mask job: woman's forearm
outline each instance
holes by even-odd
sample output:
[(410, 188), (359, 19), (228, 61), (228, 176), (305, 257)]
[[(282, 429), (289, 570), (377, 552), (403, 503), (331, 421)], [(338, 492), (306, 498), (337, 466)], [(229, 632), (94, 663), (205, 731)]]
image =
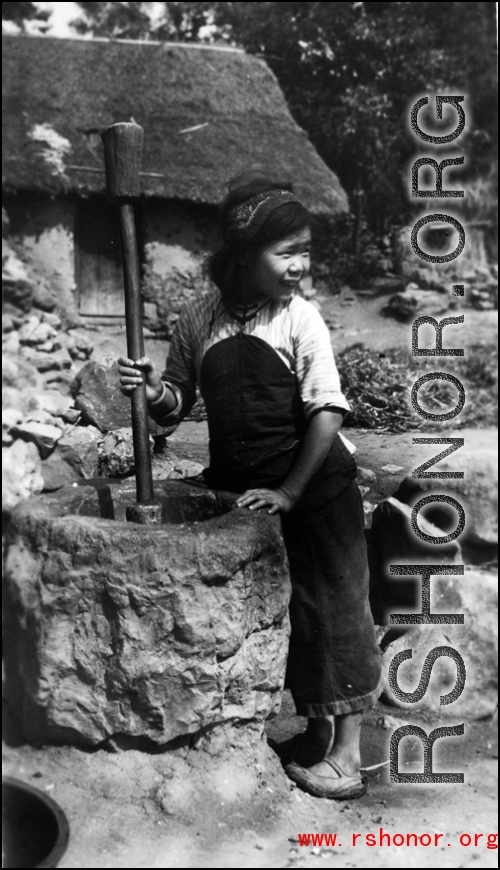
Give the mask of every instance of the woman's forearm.
[(315, 414), (310, 421), (291, 470), (280, 488), (285, 492), (294, 503), (298, 500), (314, 475), (323, 463), (342, 424), (343, 414), (333, 408), (331, 409), (324, 409)]
[(149, 411), (157, 417), (162, 417), (166, 416), (174, 411), (178, 404), (178, 398), (170, 387), (162, 381), (162, 392), (158, 398), (153, 402), (149, 402)]

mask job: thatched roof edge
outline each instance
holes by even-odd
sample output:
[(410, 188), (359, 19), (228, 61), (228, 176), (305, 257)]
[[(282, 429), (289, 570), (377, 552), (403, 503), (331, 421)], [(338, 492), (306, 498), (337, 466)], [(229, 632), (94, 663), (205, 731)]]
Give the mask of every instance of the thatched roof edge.
[(100, 132), (112, 123), (133, 118), (146, 129), (141, 181), (144, 196), (172, 198), (214, 204), (223, 196), (228, 179), (258, 165), (277, 178), (290, 177), (298, 194), (314, 213), (337, 216), (348, 211), (347, 199), (336, 176), (323, 163), (303, 130), (293, 120), (274, 75), (263, 60), (238, 50), (204, 46), (202, 51), (190, 44), (3, 36), (3, 94), (4, 116), (3, 181), (7, 190), (38, 190), (53, 194), (65, 192), (84, 195), (104, 192), (103, 158)]

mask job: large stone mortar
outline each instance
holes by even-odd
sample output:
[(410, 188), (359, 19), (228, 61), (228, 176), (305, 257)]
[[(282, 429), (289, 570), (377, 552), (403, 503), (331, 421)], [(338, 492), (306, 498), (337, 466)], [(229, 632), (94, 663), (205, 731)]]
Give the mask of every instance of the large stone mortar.
[(206, 490), (179, 482), (157, 481), (154, 492), (165, 508), (162, 526), (142, 526), (124, 521), (125, 507), (136, 499), (133, 483), (62, 488), (55, 494), (36, 497), (15, 508), (7, 534), (4, 592), (7, 697), (20, 718), (24, 738), (32, 742), (55, 741), (96, 744), (110, 737), (146, 738), (161, 745), (224, 723), (261, 723), (280, 706), (289, 635), (288, 606), (291, 586), (279, 518), (233, 508), (234, 495)]

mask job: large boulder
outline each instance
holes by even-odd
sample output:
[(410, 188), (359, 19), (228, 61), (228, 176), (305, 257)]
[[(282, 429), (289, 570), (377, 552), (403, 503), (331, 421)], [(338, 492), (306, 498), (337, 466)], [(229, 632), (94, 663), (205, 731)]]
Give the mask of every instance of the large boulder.
[(419, 287), (410, 285), (404, 292), (397, 293), (391, 296), (387, 303), (382, 309), (381, 313), (385, 316), (404, 322), (411, 322), (419, 315), (429, 315), (435, 317), (443, 315), (449, 310), (458, 308), (458, 300), (450, 294), (419, 289)]
[[(464, 576), (431, 578), (431, 613), (464, 613), (464, 624), (414, 625), (404, 634), (388, 644), (383, 641), (383, 668), (387, 679), (391, 662), (396, 654), (404, 650), (412, 649), (412, 658), (401, 663), (398, 672), (398, 684), (404, 692), (413, 692), (419, 684), (423, 663), (428, 653), (436, 647), (451, 647), (462, 657), (466, 671), (466, 682), (461, 696), (451, 704), (440, 705), (439, 696), (448, 694), (455, 686), (457, 667), (450, 657), (439, 657), (434, 664), (428, 690), (420, 701), (409, 704), (392, 693), (387, 683), (383, 698), (385, 702), (410, 712), (431, 714), (436, 718), (455, 719), (481, 719), (494, 713), (498, 702), (497, 662), (498, 658), (498, 597), (496, 576), (467, 567)], [(391, 629), (385, 637), (391, 638)]]
[[(118, 365), (117, 361), (91, 361), (82, 367), (71, 385), (71, 392), (75, 400), (75, 407), (82, 412), (82, 422), (86, 425), (93, 425), (104, 433), (115, 430), (131, 427), (131, 410), (130, 399), (120, 393)], [(162, 433), (168, 430), (160, 428), (152, 419), (148, 419), (149, 430), (155, 434)]]
[(92, 425), (104, 432), (131, 426), (131, 415), (130, 400), (120, 392), (118, 366), (116, 361), (107, 364), (92, 361), (82, 367), (71, 386), (71, 390), (75, 400), (75, 407), (82, 412), (82, 422), (87, 425)]
[[(6, 558), (5, 605), (8, 653), (6, 671), (7, 694), (20, 716), (25, 737), (33, 741), (56, 740), (96, 744), (114, 735), (148, 738), (159, 744), (221, 724), (248, 723), (262, 727), (266, 717), (278, 708), (284, 677), (289, 633), (288, 610), (290, 583), (279, 518), (232, 508), (235, 496), (208, 491), (178, 482), (155, 483), (156, 494), (163, 505), (165, 523), (155, 527), (123, 522), (124, 504), (136, 501), (133, 486), (104, 486), (99, 493), (89, 487), (69, 487), (52, 496), (35, 498), (17, 508), (9, 529)], [(105, 509), (120, 519), (110, 520), (97, 515)]]
[[(405, 576), (390, 576), (390, 566), (394, 564), (402, 565), (411, 564), (462, 563), (462, 554), (460, 544), (456, 541), (441, 545), (429, 544), (419, 538), (411, 527), (411, 508), (391, 496), (376, 507), (372, 517), (372, 525), (368, 537), (368, 552), (370, 572), (370, 602), (376, 624), (385, 624), (388, 620), (388, 613), (400, 610), (402, 606), (411, 608), (416, 606), (420, 600), (419, 588), (413, 579)], [(423, 532), (431, 537), (439, 537), (444, 533), (421, 515), (418, 521)]]
[[(462, 447), (436, 466), (436, 470), (444, 472), (463, 472), (463, 479), (445, 479), (441, 480), (405, 478), (395, 493), (397, 499), (411, 506), (423, 496), (435, 493), (448, 494), (455, 498), (462, 506), (466, 515), (466, 526), (460, 542), (469, 561), (477, 564), (493, 560), (496, 555), (496, 547), (498, 543), (498, 458), (496, 446), (478, 448), (471, 437)], [(449, 522), (450, 512), (437, 504), (428, 510), (427, 516), (442, 528)], [(436, 454), (447, 445), (436, 445), (434, 449)], [(432, 445), (426, 450), (433, 450)]]

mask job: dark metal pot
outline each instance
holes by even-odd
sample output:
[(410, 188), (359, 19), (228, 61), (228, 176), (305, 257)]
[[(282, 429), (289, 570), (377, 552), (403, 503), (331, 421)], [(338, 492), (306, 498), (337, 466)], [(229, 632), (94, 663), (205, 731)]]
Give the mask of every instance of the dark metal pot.
[(28, 784), (11, 777), (3, 777), (2, 784), (3, 853), (3, 868), (55, 868), (66, 850), (69, 838), (69, 826), (65, 814), (56, 802), (38, 789)]

